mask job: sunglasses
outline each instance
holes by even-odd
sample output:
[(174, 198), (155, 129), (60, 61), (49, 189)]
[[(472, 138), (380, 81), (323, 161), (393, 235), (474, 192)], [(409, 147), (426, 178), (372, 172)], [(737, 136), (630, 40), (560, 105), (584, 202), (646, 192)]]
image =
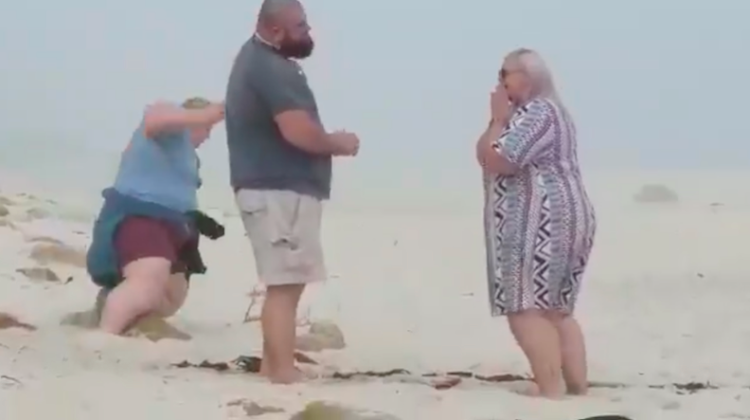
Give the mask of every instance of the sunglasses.
[(503, 80), (511, 74), (520, 72), (520, 70), (507, 70), (504, 68), (503, 67), (500, 71), (500, 76)]

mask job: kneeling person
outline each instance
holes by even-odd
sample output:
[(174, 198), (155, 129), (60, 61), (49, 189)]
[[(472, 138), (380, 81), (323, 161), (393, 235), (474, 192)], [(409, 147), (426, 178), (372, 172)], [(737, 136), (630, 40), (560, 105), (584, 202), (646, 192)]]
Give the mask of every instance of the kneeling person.
[(151, 316), (168, 317), (176, 313), (186, 299), (189, 274), (205, 272), (197, 247), (200, 226), (209, 225), (207, 236), (215, 238), (223, 235), (223, 229), (197, 211), (197, 191), (200, 185), (196, 149), (209, 137), (212, 127), (224, 118), (224, 106), (199, 98), (192, 98), (180, 106), (162, 103), (150, 106), (122, 156), (114, 185), (103, 192), (105, 201), (93, 228), (93, 240), (87, 255), (87, 269), (94, 283), (102, 288), (98, 301), (101, 329), (114, 334), (122, 334), (142, 317)]

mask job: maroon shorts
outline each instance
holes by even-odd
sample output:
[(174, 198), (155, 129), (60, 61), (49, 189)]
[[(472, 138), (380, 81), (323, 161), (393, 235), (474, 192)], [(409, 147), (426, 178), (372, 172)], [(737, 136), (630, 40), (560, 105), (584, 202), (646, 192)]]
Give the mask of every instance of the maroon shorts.
[(179, 229), (168, 222), (156, 219), (143, 217), (129, 217), (121, 222), (114, 237), (114, 247), (118, 260), (120, 271), (128, 264), (139, 259), (150, 257), (160, 257), (169, 260), (172, 264), (172, 273), (186, 273), (186, 266), (180, 259), (180, 252), (183, 247), (188, 242), (189, 236), (179, 231)]

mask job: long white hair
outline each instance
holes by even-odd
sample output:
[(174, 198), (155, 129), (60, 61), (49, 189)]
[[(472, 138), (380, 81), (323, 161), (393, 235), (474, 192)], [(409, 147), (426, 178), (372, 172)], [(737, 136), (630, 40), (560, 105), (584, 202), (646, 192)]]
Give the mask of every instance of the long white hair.
[(530, 95), (527, 101), (539, 98), (545, 98), (555, 103), (562, 110), (566, 109), (555, 87), (553, 77), (548, 67), (543, 59), (536, 51), (525, 48), (520, 48), (513, 51), (506, 56), (506, 61), (510, 61), (519, 66), (522, 71), (526, 74), (530, 81)]

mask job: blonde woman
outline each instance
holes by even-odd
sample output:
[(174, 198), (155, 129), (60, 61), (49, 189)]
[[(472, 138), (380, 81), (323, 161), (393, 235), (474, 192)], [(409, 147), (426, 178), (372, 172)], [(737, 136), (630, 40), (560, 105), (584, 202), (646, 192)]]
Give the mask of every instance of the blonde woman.
[(582, 332), (574, 316), (574, 309), (593, 242), (595, 230), (595, 215), (582, 181), (577, 157), (576, 132), (573, 120), (556, 92), (551, 74), (541, 57), (533, 50), (519, 49), (509, 54), (504, 61), (496, 89), (491, 95), (491, 122), (477, 144), (477, 157), (484, 173), (485, 189), (485, 223), (489, 297), (493, 316), (507, 316), (512, 333), (530, 363), (535, 385), (530, 393), (556, 399), (565, 393), (582, 394), (587, 392), (586, 354)]

